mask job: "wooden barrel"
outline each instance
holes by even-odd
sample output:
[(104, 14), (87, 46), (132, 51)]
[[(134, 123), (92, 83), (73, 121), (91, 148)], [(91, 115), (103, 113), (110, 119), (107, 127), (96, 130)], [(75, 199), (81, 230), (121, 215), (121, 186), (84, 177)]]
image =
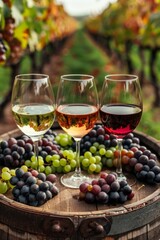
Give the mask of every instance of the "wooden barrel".
[[(12, 200), (11, 192), (6, 195), (0, 195), (0, 240), (51, 240), (55, 239), (70, 240), (80, 240), (84, 239), (93, 240), (99, 240), (103, 239), (108, 240), (130, 240), (160, 240), (160, 190), (159, 185), (145, 185), (135, 180), (133, 175), (128, 179), (136, 182), (132, 187), (135, 194), (134, 198), (124, 204), (112, 206), (97, 204), (88, 204), (83, 201), (78, 200), (79, 190), (66, 188), (60, 182), (56, 183), (60, 190), (58, 195), (40, 207), (33, 207), (22, 204)], [(157, 154), (158, 158), (160, 158), (160, 141), (156, 140), (141, 133), (134, 132), (140, 139), (142, 144), (147, 146), (151, 150)], [(16, 137), (21, 133), (17, 130), (1, 135), (1, 139), (6, 139), (12, 136)]]

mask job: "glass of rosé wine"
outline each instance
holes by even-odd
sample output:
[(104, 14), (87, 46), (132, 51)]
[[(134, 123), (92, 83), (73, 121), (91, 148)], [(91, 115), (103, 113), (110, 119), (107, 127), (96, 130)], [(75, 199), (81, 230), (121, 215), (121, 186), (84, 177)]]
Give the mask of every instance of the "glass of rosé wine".
[(94, 78), (93, 76), (84, 74), (69, 74), (67, 75), (62, 75), (61, 77), (57, 95), (56, 106), (56, 117), (59, 124), (61, 128), (75, 140), (76, 146), (76, 167), (74, 172), (69, 172), (65, 174), (61, 177), (61, 183), (65, 186), (72, 188), (78, 188), (82, 182), (90, 181), (92, 180), (90, 175), (85, 173), (81, 171), (80, 160), (79, 161), (80, 151), (80, 142), (83, 136), (85, 136), (94, 126), (98, 119), (99, 107), (99, 103), (97, 90)]
[(54, 121), (55, 117), (55, 98), (53, 92), (51, 83), (48, 75), (42, 74), (32, 73), (34, 74), (21, 74), (16, 76), (15, 79), (12, 90), (12, 94), (11, 103), (13, 117), (17, 126), (23, 133), (30, 137), (33, 143), (34, 148), (35, 160), (35, 167), (39, 172), (38, 146), (38, 142), (43, 136), (51, 127)]
[(142, 115), (143, 107), (142, 97), (140, 84), (138, 76), (129, 74), (112, 74), (106, 76), (103, 85), (101, 94), (100, 105), (100, 118), (103, 125), (107, 133), (115, 135), (117, 137), (118, 147), (119, 152), (117, 161), (116, 166), (116, 170), (119, 180), (126, 179), (126, 178), (122, 170), (121, 153), (122, 145), (122, 141), (125, 136), (130, 133), (136, 128), (140, 121)]

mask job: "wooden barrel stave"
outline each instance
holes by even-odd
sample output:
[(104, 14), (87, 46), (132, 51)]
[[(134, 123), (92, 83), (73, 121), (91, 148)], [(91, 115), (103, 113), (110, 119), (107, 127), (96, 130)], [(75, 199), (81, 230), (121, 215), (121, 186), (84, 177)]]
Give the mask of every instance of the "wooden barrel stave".
[[(160, 190), (158, 186), (150, 186), (135, 182), (133, 187), (136, 192), (135, 197), (130, 201), (123, 205), (109, 206), (87, 204), (76, 199), (80, 190), (67, 189), (57, 182), (60, 192), (56, 197), (40, 207), (36, 208), (23, 205), (12, 200), (10, 193), (6, 197), (0, 194), (0, 212), (4, 214), (0, 214), (0, 233), (2, 237), (2, 240), (15, 240), (30, 239), (37, 240), (64, 239), (71, 240), (92, 239), (96, 240), (100, 239), (111, 240), (111, 239), (126, 240), (132, 239), (137, 240), (145, 239), (154, 240), (159, 240), (160, 230)], [(160, 143), (159, 141), (140, 133), (135, 132), (135, 135), (139, 137), (142, 143), (160, 156)], [(103, 227), (104, 231), (98, 234), (96, 234), (90, 226), (90, 222), (104, 226)], [(16, 137), (20, 136), (21, 132), (16, 130), (1, 136), (1, 139), (7, 139), (12, 136)], [(54, 228), (57, 222), (63, 230), (58, 233)], [(134, 176), (130, 178), (133, 180)]]

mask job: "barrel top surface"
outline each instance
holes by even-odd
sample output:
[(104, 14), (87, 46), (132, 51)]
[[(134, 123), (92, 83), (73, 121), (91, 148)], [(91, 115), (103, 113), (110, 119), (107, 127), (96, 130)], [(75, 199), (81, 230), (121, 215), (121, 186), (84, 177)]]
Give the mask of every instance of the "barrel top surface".
[(88, 204), (81, 200), (79, 200), (79, 190), (67, 188), (61, 185), (59, 178), (56, 184), (60, 190), (59, 194), (40, 207), (34, 207), (25, 205), (12, 200), (11, 192), (8, 192), (5, 196), (0, 194), (0, 202), (11, 207), (27, 212), (27, 211), (36, 213), (38, 214), (40, 212), (46, 214), (51, 214), (65, 216), (70, 216), (77, 215), (81, 216), (96, 215), (102, 215), (100, 214), (110, 215), (121, 214), (138, 209), (145, 206), (147, 204), (151, 203), (159, 198), (160, 193), (160, 189), (158, 185), (151, 186), (140, 183), (135, 179), (131, 177), (132, 178), (128, 179), (129, 182), (135, 180), (135, 182), (132, 187), (135, 194), (134, 198), (132, 200), (128, 201), (124, 204), (117, 204), (114, 206), (110, 206), (106, 204)]
[[(88, 204), (83, 201), (79, 200), (79, 190), (72, 189), (64, 187), (60, 182), (60, 174), (57, 174), (57, 180), (56, 184), (60, 191), (57, 196), (56, 196), (43, 205), (39, 207), (33, 207), (22, 204), (17, 202), (12, 199), (12, 195), (10, 191), (5, 195), (0, 194), (0, 201), (1, 203), (10, 207), (18, 209), (21, 211), (39, 213), (54, 215), (68, 216), (72, 216), (76, 215), (83, 216), (101, 215), (103, 214), (108, 215), (112, 215), (123, 214), (146, 206), (146, 205), (158, 200), (159, 200), (160, 196), (160, 190), (159, 185), (151, 185), (145, 184), (137, 181), (134, 175), (127, 173), (127, 180), (132, 186), (133, 192), (134, 190), (135, 195), (132, 200), (125, 202), (125, 204), (118, 204), (113, 206), (105, 204)], [(158, 159), (160, 159), (160, 143), (159, 141), (139, 132), (134, 132), (146, 146), (157, 153), (158, 153)], [(15, 130), (2, 135), (0, 137), (1, 140), (6, 139), (13, 136), (16, 137), (20, 136), (21, 132), (19, 130)]]

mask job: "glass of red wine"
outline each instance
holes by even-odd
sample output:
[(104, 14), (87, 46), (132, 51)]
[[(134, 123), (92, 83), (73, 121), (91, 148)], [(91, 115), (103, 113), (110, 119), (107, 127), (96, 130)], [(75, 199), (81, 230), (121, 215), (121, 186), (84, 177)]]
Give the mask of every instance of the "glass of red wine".
[(61, 178), (61, 183), (65, 186), (72, 188), (78, 188), (82, 182), (91, 182), (92, 178), (89, 174), (82, 173), (79, 159), (80, 153), (80, 144), (81, 138), (87, 134), (94, 126), (98, 119), (99, 107), (99, 103), (96, 85), (95, 81), (93, 76), (84, 74), (70, 74), (61, 76), (57, 94), (56, 107), (56, 114), (57, 120), (61, 128), (75, 140), (76, 146), (76, 162), (77, 164), (74, 172), (72, 171), (64, 174)]
[(100, 104), (100, 118), (103, 125), (107, 133), (115, 135), (117, 137), (118, 143), (119, 156), (117, 160), (116, 169), (117, 174), (119, 180), (126, 179), (125, 175), (123, 173), (122, 168), (121, 157), (122, 141), (125, 136), (130, 133), (136, 128), (140, 121), (142, 114), (143, 108), (143, 104), (140, 84), (138, 76), (129, 74), (113, 74), (105, 76), (105, 80), (103, 84), (101, 95)]

